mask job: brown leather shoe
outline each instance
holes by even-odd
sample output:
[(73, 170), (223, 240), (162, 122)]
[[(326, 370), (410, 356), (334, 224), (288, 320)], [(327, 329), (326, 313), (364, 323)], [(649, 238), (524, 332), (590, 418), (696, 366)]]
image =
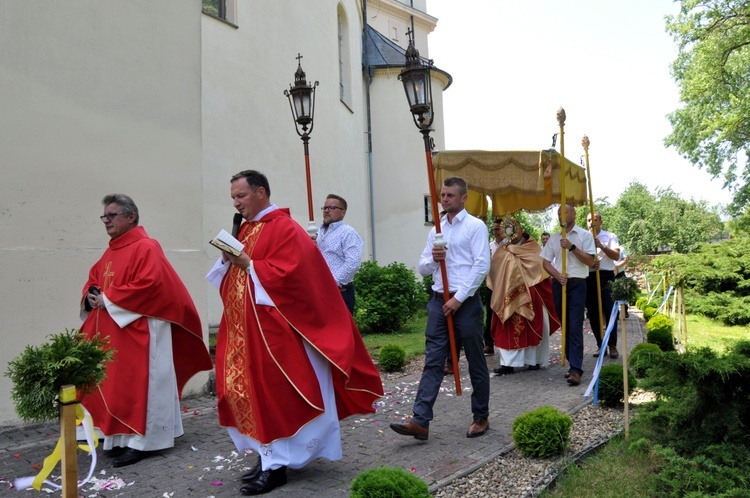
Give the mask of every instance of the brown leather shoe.
[(427, 440), (429, 435), (429, 429), (424, 427), (413, 421), (411, 421), (406, 424), (396, 424), (394, 423), (390, 424), (390, 428), (397, 433), (403, 435), (412, 436), (420, 440)]
[(489, 427), (488, 419), (477, 419), (475, 418), (466, 435), (466, 437), (470, 438), (474, 438), (485, 434)]
[(579, 373), (575, 372), (570, 372), (570, 374), (567, 379), (567, 382), (572, 385), (577, 385), (579, 384), (581, 379), (581, 375)]
[(609, 346), (609, 355), (611, 359), (616, 359), (619, 357), (619, 353), (615, 346)]

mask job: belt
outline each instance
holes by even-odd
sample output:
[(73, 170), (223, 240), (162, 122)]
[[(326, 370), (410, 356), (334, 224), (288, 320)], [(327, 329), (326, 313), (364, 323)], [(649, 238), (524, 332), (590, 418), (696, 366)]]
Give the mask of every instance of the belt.
[(585, 281), (586, 279), (587, 278), (575, 277), (568, 277), (568, 281)]
[(344, 291), (349, 289), (352, 287), (353, 283), (354, 282), (350, 282), (350, 283), (343, 285), (338, 285), (338, 287), (340, 291)]
[[(430, 295), (435, 298), (440, 299), (444, 299), (444, 296), (442, 292), (432, 291), (431, 291)], [(449, 296), (452, 297), (455, 295), (455, 292), (451, 292), (450, 291)]]

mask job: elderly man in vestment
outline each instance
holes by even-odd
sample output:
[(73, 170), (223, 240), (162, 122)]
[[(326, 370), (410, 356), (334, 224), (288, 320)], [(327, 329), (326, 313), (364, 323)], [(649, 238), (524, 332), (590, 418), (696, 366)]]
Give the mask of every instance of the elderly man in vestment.
[(134, 464), (154, 451), (174, 447), (174, 438), (183, 434), (179, 399), (186, 382), (199, 371), (212, 369), (213, 364), (203, 339), (199, 315), (183, 283), (167, 259), (159, 243), (148, 236), (139, 223), (138, 208), (130, 197), (122, 194), (112, 194), (103, 198), (104, 215), (100, 217), (110, 238), (109, 247), (89, 272), (89, 278), (83, 288), (81, 305), (82, 333), (89, 337), (99, 333), (115, 351), (115, 360), (107, 365), (106, 380), (98, 389), (82, 398), (82, 403), (92, 415), (94, 424), (104, 435), (105, 456), (114, 456), (113, 466), (118, 467)]
[(514, 367), (527, 366), (532, 371), (549, 365), (549, 335), (561, 326), (555, 310), (550, 279), (544, 269), (540, 254), (541, 248), (534, 238), (525, 233), (517, 219), (505, 220), (496, 220), (494, 228), (500, 230), (503, 225), (507, 226), (507, 243), (498, 248), (492, 257), (487, 282), (492, 291), (491, 308), (494, 312), (492, 329), (496, 347), (500, 349), (500, 367), (493, 370), (497, 375), (514, 374)]
[(206, 277), (219, 288), (224, 308), (217, 339), (216, 372), (219, 417), (239, 451), (251, 449), (259, 453), (260, 461), (242, 480), (241, 494), (246, 495), (264, 494), (287, 482), (286, 468), (300, 469), (318, 457), (336, 461), (342, 457), (339, 420), (353, 414), (374, 412), (373, 402), (383, 395), (381, 380), (323, 256), (303, 228), (285, 211), (270, 202), (270, 188), (266, 176), (254, 170), (246, 170), (231, 177), (231, 194), (234, 206), (244, 219), (236, 238), (245, 246), (239, 257), (225, 252)]

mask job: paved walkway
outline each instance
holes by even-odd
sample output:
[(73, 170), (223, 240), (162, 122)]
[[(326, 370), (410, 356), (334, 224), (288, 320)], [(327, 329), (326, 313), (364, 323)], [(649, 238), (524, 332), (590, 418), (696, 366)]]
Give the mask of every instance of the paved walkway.
[[(591, 333), (585, 333), (584, 377), (579, 387), (568, 386), (563, 378), (567, 367), (560, 366), (560, 333), (551, 337), (551, 366), (546, 369), (519, 372), (513, 375), (491, 378), (490, 429), (485, 436), (472, 439), (464, 437), (472, 418), (470, 407), (471, 386), (466, 369), (465, 360), (461, 360), (463, 396), (455, 396), (454, 377), (446, 377), (436, 404), (428, 442), (398, 435), (387, 426), (410, 414), (419, 379), (419, 373), (409, 374), (385, 383), (386, 396), (380, 400), (375, 414), (347, 418), (341, 423), (344, 457), (338, 462), (318, 460), (301, 470), (290, 470), (288, 484), (270, 493), (275, 497), (348, 497), (350, 483), (363, 470), (384, 466), (405, 468), (427, 482), (432, 493), (443, 484), (468, 473), (512, 447), (512, 423), (517, 416), (546, 404), (565, 412), (574, 412), (587, 402), (583, 396), (596, 360), (591, 355), (597, 349)], [(218, 425), (214, 396), (204, 396), (183, 401), (184, 436), (178, 439), (175, 447), (132, 466), (117, 469), (110, 467), (111, 460), (100, 458), (92, 481), (83, 486), (81, 496), (122, 497), (218, 497), (239, 496), (240, 478), (255, 462), (256, 455), (238, 455), (226, 431)], [(60, 430), (52, 424), (0, 427), (0, 496), (40, 496), (36, 491), (9, 491), (10, 483), (16, 477), (33, 475), (54, 446)], [(629, 349), (646, 339), (641, 315), (632, 310), (626, 322)], [(79, 457), (79, 476), (85, 475), (89, 466), (88, 455)], [(497, 367), (498, 355), (487, 357), (489, 368)], [(58, 467), (52, 476), (60, 475)]]

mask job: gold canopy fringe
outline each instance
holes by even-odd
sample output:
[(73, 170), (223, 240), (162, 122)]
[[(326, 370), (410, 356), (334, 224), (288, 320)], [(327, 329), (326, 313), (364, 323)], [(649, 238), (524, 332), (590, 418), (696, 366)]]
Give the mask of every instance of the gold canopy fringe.
[[(444, 151), (436, 153), (433, 158), (436, 184), (441, 186), (444, 179), (454, 176), (462, 177), (467, 182), (469, 189), (469, 197), (465, 207), (474, 216), (485, 217), (489, 208), (486, 195), (492, 200), (492, 214), (495, 218), (521, 211), (542, 211), (551, 205), (560, 203), (560, 167), (562, 156), (554, 149), (538, 151)], [(585, 204), (587, 200), (586, 177), (586, 169), (565, 158), (565, 191), (568, 203), (577, 206)]]

